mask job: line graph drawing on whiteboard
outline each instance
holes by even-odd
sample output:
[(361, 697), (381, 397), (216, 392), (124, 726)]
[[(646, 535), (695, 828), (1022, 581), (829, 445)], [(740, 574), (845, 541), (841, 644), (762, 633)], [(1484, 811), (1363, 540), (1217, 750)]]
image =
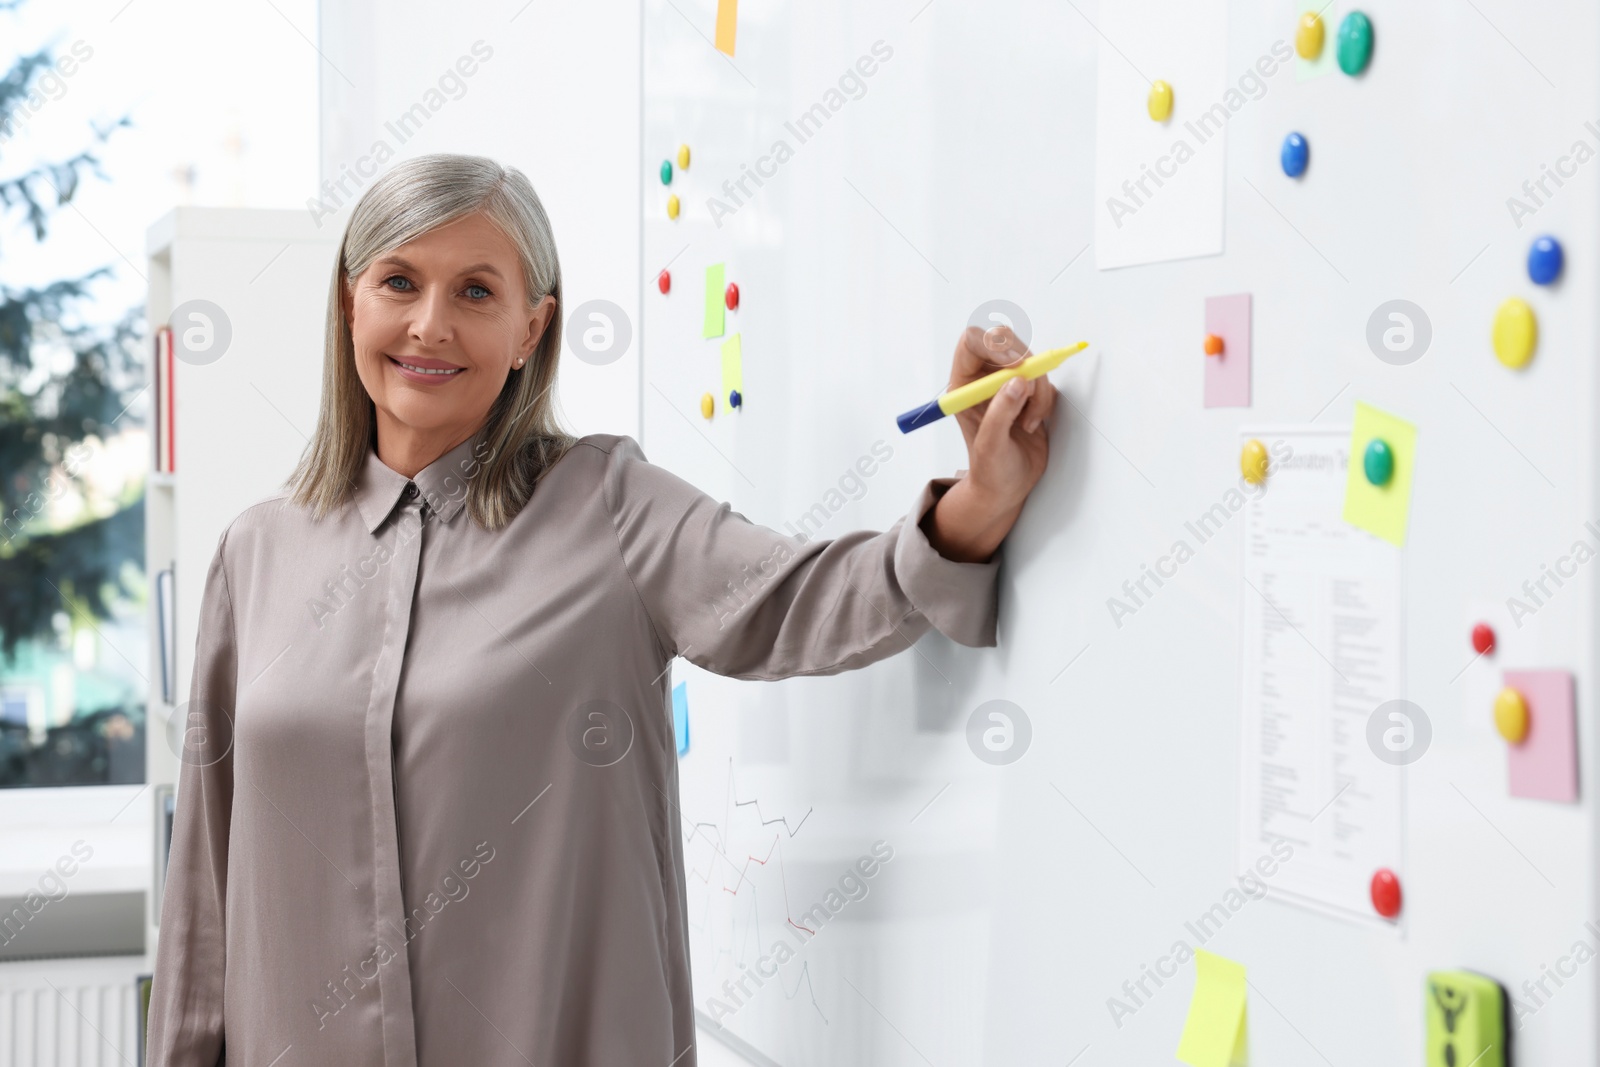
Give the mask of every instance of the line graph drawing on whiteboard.
[(831, 1025), (816, 1000), (815, 991), (809, 971), (809, 962), (803, 964), (797, 978), (794, 991), (783, 989), (786, 999), (793, 1000), (798, 995), (801, 983), (805, 984), (813, 1006), (826, 1025)]
[(735, 780), (733, 759), (729, 757), (728, 762), (728, 794), (733, 797), (734, 808), (753, 806), (761, 825), (765, 826), (780, 822), (791, 839), (796, 835), (815, 809), (810, 807), (792, 829), (789, 825), (787, 816), (781, 816), (771, 819), (765, 818), (761, 811), (759, 799), (739, 800), (737, 796), (737, 785)]

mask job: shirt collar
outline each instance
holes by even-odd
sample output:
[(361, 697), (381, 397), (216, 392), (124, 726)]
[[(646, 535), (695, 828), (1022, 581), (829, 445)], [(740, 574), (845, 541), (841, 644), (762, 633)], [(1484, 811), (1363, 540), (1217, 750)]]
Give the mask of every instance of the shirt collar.
[(415, 482), (421, 500), (427, 503), (430, 513), (448, 524), (464, 505), (468, 483), (484, 468), (477, 458), (486, 450), (476, 448), (484, 435), (481, 429), (470, 437), (430, 463), (410, 479), (389, 467), (379, 458), (375, 447), (369, 449), (364, 466), (360, 473), (354, 500), (368, 531), (374, 534), (399, 504), (410, 499), (405, 492), (408, 485)]

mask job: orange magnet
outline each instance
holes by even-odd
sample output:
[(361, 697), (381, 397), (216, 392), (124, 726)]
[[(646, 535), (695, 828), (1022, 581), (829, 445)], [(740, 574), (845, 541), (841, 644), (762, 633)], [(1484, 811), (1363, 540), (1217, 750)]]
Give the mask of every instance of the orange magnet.
[(1204, 339), (1203, 345), (1206, 356), (1214, 356), (1222, 354), (1224, 350), (1224, 343), (1223, 338), (1215, 334), (1207, 334)]

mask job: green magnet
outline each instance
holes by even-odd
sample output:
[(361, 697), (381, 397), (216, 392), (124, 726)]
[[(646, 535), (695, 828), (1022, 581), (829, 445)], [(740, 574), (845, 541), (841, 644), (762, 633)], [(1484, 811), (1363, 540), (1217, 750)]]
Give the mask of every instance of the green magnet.
[(1368, 66), (1373, 48), (1373, 32), (1371, 23), (1366, 14), (1360, 11), (1352, 11), (1341, 21), (1337, 36), (1337, 61), (1341, 70), (1348, 75), (1354, 76), (1359, 74)]
[(670, 160), (663, 160), (660, 167), (660, 179), (663, 185), (670, 185), (673, 175), (673, 168)]
[(1384, 440), (1376, 438), (1369, 442), (1365, 451), (1363, 463), (1365, 475), (1369, 483), (1375, 486), (1384, 486), (1392, 479), (1394, 468), (1394, 457), (1392, 449)]

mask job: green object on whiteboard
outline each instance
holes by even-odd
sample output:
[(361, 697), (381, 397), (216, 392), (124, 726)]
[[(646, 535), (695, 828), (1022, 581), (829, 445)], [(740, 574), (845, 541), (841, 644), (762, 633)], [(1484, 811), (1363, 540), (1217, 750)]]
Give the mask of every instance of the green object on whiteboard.
[(1430, 971), (1425, 982), (1426, 1012), (1425, 1064), (1430, 1067), (1506, 1067), (1505, 1040), (1505, 993), (1496, 981), (1473, 971)]
[(1201, 949), (1195, 949), (1196, 979), (1176, 1058), (1191, 1067), (1234, 1067), (1248, 1063), (1247, 981), (1244, 965)]
[(1351, 11), (1342, 21), (1338, 31), (1336, 48), (1338, 65), (1345, 74), (1355, 76), (1364, 71), (1370, 60), (1373, 48), (1373, 28), (1367, 15), (1359, 11)]
[(705, 303), (703, 336), (707, 338), (721, 337), (725, 331), (725, 264), (718, 263), (707, 267), (705, 274)]

